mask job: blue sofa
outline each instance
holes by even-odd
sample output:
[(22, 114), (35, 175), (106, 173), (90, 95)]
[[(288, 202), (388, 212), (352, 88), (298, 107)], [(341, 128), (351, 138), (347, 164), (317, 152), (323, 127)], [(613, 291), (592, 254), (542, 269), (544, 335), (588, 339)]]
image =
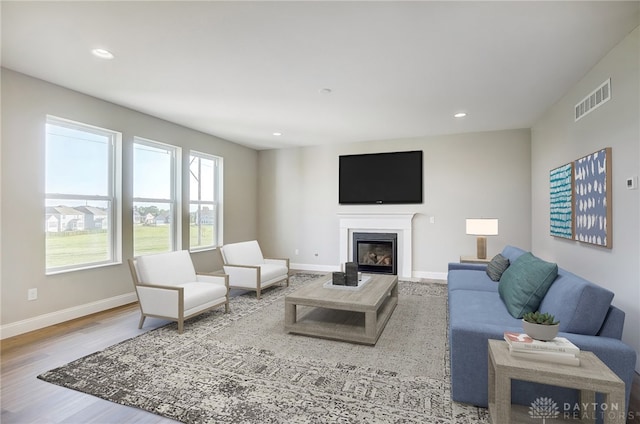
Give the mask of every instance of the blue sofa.
[[(452, 400), (486, 407), (488, 402), (487, 376), (488, 358), (487, 348), (489, 338), (502, 340), (504, 331), (522, 332), (521, 320), (510, 315), (498, 291), (499, 283), (491, 280), (487, 274), (485, 264), (450, 263), (448, 271), (448, 295), (451, 384)], [(625, 382), (627, 409), (637, 353), (621, 340), (625, 316), (624, 312), (612, 305), (613, 293), (559, 267), (558, 274), (540, 303), (539, 310), (553, 314), (560, 323), (560, 336), (566, 337), (581, 349), (593, 352)], [(512, 383), (512, 403), (530, 405), (539, 397), (550, 397), (562, 408), (565, 402), (574, 405), (578, 402), (578, 394), (576, 390), (520, 381)], [(526, 252), (516, 247), (506, 246), (501, 254), (513, 264), (518, 257)]]

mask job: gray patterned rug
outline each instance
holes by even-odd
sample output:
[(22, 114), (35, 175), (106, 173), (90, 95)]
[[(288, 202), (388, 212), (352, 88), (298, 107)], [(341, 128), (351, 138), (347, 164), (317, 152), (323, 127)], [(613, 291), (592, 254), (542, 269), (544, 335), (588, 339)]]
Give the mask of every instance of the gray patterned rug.
[(317, 276), (313, 274), (295, 274), (289, 287), (278, 287), (264, 291), (260, 301), (250, 294), (232, 298), (230, 315), (217, 310), (186, 322), (184, 334), (178, 335), (175, 323), (154, 330), (40, 375), (42, 380), (121, 404), (131, 406), (186, 423), (423, 423), (489, 423), (486, 410), (450, 401), (448, 350), (446, 332), (446, 285), (434, 283), (399, 282), (399, 303), (375, 347), (286, 334), (283, 330), (284, 296)]

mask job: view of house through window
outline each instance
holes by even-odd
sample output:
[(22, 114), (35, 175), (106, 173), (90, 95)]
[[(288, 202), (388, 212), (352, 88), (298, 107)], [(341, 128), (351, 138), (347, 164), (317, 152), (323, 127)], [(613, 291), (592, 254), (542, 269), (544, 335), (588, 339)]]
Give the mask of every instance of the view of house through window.
[(190, 204), (189, 208), (190, 216), (190, 250), (201, 250), (216, 247), (219, 239), (219, 203), (221, 187), (220, 180), (222, 158), (191, 151), (190, 160)]
[(115, 207), (119, 175), (116, 175), (115, 166), (120, 149), (120, 133), (54, 117), (48, 115), (46, 124), (45, 195), (46, 273), (52, 273), (113, 263), (120, 260), (120, 240), (117, 229), (120, 225)]
[(177, 147), (136, 137), (134, 141), (133, 162), (133, 194), (134, 256), (172, 251), (180, 248), (180, 239), (179, 235), (180, 227), (179, 212), (176, 202), (179, 184), (180, 149)]

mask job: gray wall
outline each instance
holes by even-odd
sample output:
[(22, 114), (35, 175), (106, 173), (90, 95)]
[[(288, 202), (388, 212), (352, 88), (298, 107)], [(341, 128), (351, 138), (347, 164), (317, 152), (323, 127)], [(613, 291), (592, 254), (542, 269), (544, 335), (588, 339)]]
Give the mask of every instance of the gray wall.
[[(413, 272), (416, 277), (445, 273), (449, 261), (458, 261), (460, 255), (476, 254), (476, 237), (465, 235), (465, 217), (499, 217), (499, 235), (488, 239), (488, 255), (496, 254), (508, 243), (528, 249), (531, 243), (530, 226), (531, 201), (530, 184), (530, 133), (529, 129), (463, 134), (434, 137), (259, 151), (259, 239), (264, 248), (305, 267), (331, 268), (339, 267), (339, 213), (415, 213), (413, 235)], [(386, 205), (342, 206), (338, 204), (338, 156), (344, 154), (397, 151), (422, 150), (424, 154), (424, 203), (419, 205)], [(363, 183), (375, 183), (377, 178), (384, 178), (382, 170), (373, 171)], [(431, 224), (429, 217), (434, 217), (435, 223)]]
[[(225, 242), (249, 239), (257, 237), (257, 152), (253, 150), (134, 111), (2, 68), (2, 169), (1, 190), (2, 194), (1, 217), (1, 284), (2, 326), (50, 314), (50, 320), (56, 320), (56, 312), (77, 309), (81, 311), (83, 306), (134, 292), (128, 268), (125, 264), (60, 274), (45, 276), (44, 225), (44, 147), (46, 114), (50, 114), (122, 132), (123, 136), (123, 259), (132, 257), (131, 153), (133, 137), (139, 136), (180, 146), (187, 158), (189, 149), (222, 156), (224, 160), (224, 223)], [(215, 250), (192, 255), (198, 271), (221, 269), (219, 253)], [(38, 301), (27, 301), (28, 288), (38, 288)], [(188, 231), (183, 233), (183, 246), (187, 247)], [(183, 215), (183, 225), (188, 225), (188, 214)]]
[[(640, 29), (636, 29), (604, 58), (532, 127), (532, 239), (533, 251), (543, 257), (558, 262), (560, 266), (612, 290), (616, 294), (613, 303), (627, 312), (623, 340), (640, 352), (640, 190), (627, 190), (626, 178), (640, 175)], [(605, 147), (612, 147), (613, 249), (608, 249), (556, 238), (549, 236), (549, 170)], [(611, 77), (612, 99), (577, 122), (573, 118), (574, 106), (607, 79)], [(635, 369), (640, 371), (640, 359)]]

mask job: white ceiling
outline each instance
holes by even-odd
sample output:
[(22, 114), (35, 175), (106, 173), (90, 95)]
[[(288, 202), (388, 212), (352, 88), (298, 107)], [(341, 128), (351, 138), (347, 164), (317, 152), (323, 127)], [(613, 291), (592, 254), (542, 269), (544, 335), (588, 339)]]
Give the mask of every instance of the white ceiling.
[[(63, 2), (2, 1), (2, 66), (257, 149), (358, 141), (396, 139), (443, 134), (529, 127), (615, 45), (639, 24), (639, 1), (615, 2), (416, 2), (383, 1), (361, 2), (217, 2), (213, 1)], [(109, 61), (94, 58), (89, 51), (97, 46), (112, 51), (116, 58)], [(469, 112), (465, 119), (452, 118), (457, 111)], [(319, 92), (330, 87), (330, 95)]]

